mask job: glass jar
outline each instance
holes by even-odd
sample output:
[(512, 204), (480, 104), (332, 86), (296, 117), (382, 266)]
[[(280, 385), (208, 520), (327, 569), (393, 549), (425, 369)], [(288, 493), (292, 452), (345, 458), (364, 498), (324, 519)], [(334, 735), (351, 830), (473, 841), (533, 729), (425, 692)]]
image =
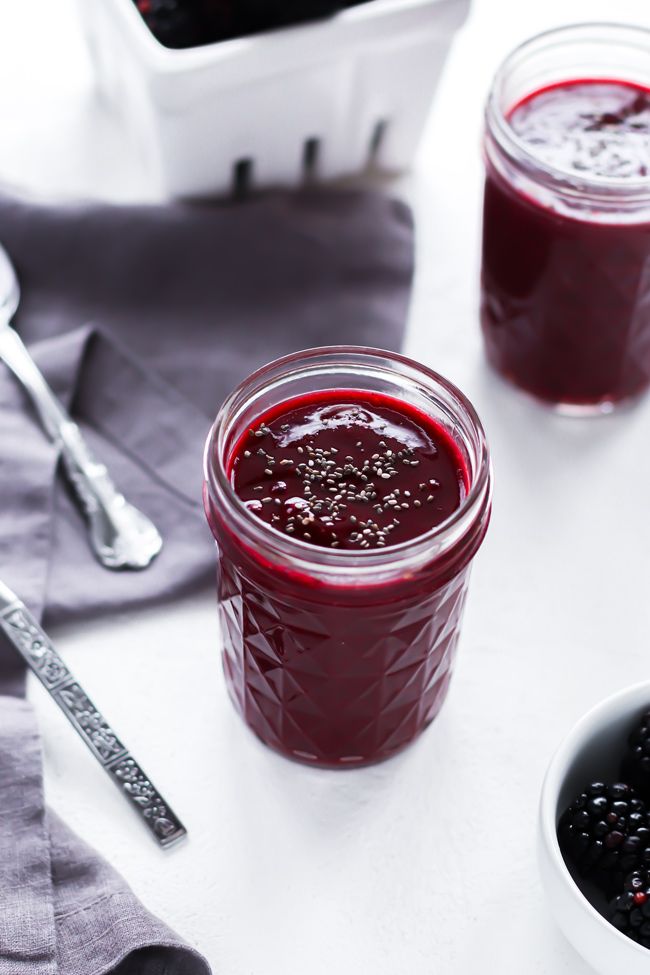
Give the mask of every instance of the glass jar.
[[(208, 438), (205, 455), (204, 507), (218, 548), (218, 589), (226, 682), (237, 711), (264, 742), (285, 755), (315, 765), (333, 767), (361, 765), (384, 759), (404, 747), (436, 716), (444, 700), (453, 667), (471, 563), (488, 527), (491, 496), (491, 471), (487, 445), (479, 419), (464, 395), (439, 375), (398, 354), (352, 347), (333, 347), (294, 354), (271, 363), (243, 382), (224, 403)], [(446, 428), (458, 447), (468, 471), (469, 487), (461, 506), (445, 522), (413, 540), (382, 548), (356, 551), (319, 547), (281, 533), (254, 516), (237, 497), (227, 475), (229, 460), (240, 436), (271, 408), (290, 399), (326, 389), (379, 391), (419, 408)]]
[(585, 24), (549, 31), (523, 44), (508, 57), (497, 73), (487, 102), (485, 125), (485, 180), (481, 298), (481, 321), (488, 359), (500, 374), (540, 400), (577, 414), (605, 412), (645, 391), (650, 383), (650, 166), (647, 177), (608, 177), (560, 169), (541, 161), (512, 128), (508, 114), (527, 97), (550, 87), (577, 81), (627, 82), (650, 90), (650, 32), (640, 28), (603, 24)]

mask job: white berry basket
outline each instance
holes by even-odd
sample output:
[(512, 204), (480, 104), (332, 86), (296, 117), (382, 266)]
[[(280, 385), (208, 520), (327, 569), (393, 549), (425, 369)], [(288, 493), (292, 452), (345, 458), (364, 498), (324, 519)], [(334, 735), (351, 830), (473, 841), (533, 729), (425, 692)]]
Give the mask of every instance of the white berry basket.
[(165, 49), (152, 35), (131, 0), (80, 0), (79, 7), (94, 60), (100, 90), (125, 116), (163, 190), (171, 195), (186, 197), (228, 193), (234, 188), (276, 185), (295, 186), (307, 179), (331, 179), (358, 173), (370, 166), (386, 171), (402, 171), (412, 161), (452, 37), (467, 15), (471, 0), (373, 0), (323, 20), (263, 34), (182, 50)]

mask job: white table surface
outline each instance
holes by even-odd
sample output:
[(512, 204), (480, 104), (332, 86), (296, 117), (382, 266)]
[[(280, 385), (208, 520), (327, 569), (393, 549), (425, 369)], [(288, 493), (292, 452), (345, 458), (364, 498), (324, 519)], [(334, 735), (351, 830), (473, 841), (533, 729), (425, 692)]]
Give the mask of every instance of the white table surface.
[[(285, 761), (258, 744), (235, 717), (224, 692), (213, 594), (97, 623), (66, 628), (56, 633), (65, 656), (186, 819), (192, 839), (169, 855), (160, 854), (39, 686), (29, 687), (44, 735), (47, 796), (51, 804), (122, 872), (146, 904), (204, 952), (218, 974), (254, 975), (469, 975), (488, 970), (505, 975), (587, 975), (587, 968), (557, 931), (545, 906), (535, 863), (536, 806), (544, 769), (560, 738), (585, 709), (614, 690), (648, 677), (650, 550), (650, 400), (631, 412), (595, 421), (561, 420), (522, 400), (485, 371), (476, 318), (481, 169), (478, 142), (482, 101), (496, 64), (513, 44), (544, 27), (591, 17), (650, 23), (648, 0), (474, 0), (474, 10), (451, 55), (414, 175), (398, 185), (414, 205), (417, 225), (417, 276), (406, 351), (452, 378), (470, 395), (483, 419), (491, 442), (496, 478), (493, 523), (475, 566), (458, 667), (447, 706), (435, 725), (405, 754), (379, 767), (342, 773), (315, 771)], [(0, 177), (35, 190), (95, 194), (114, 199), (150, 199), (153, 193), (116, 124), (94, 100), (90, 71), (71, 0), (0, 0)]]

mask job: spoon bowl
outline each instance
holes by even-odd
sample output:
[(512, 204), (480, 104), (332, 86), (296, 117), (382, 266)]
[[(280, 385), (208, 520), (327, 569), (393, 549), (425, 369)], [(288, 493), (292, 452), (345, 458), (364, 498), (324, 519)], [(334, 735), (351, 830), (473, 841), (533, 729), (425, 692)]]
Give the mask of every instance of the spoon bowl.
[(15, 270), (4, 247), (0, 243), (0, 328), (8, 326), (18, 307), (20, 299), (20, 287)]

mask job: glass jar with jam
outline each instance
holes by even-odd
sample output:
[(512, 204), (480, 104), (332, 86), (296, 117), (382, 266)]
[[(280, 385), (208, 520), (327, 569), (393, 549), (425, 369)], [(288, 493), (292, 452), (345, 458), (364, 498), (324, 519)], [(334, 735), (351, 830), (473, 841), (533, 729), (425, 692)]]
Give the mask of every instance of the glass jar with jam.
[(471, 563), (486, 533), (491, 506), (491, 472), (487, 443), (477, 414), (461, 392), (437, 374), (398, 354), (352, 347), (336, 347), (299, 353), (270, 363), (239, 386), (222, 407), (208, 439), (205, 456), (204, 506), (218, 549), (218, 585), (225, 677), (232, 701), (252, 730), (266, 743), (287, 756), (320, 766), (341, 767), (367, 764), (390, 756), (412, 741), (436, 716), (445, 698), (454, 664)]
[(481, 323), (489, 362), (500, 374), (539, 400), (576, 414), (605, 412), (644, 393), (650, 384), (650, 30), (617, 25), (587, 24), (549, 31), (523, 44), (507, 58), (497, 73), (487, 104), (485, 138), (485, 180), (481, 298)]

